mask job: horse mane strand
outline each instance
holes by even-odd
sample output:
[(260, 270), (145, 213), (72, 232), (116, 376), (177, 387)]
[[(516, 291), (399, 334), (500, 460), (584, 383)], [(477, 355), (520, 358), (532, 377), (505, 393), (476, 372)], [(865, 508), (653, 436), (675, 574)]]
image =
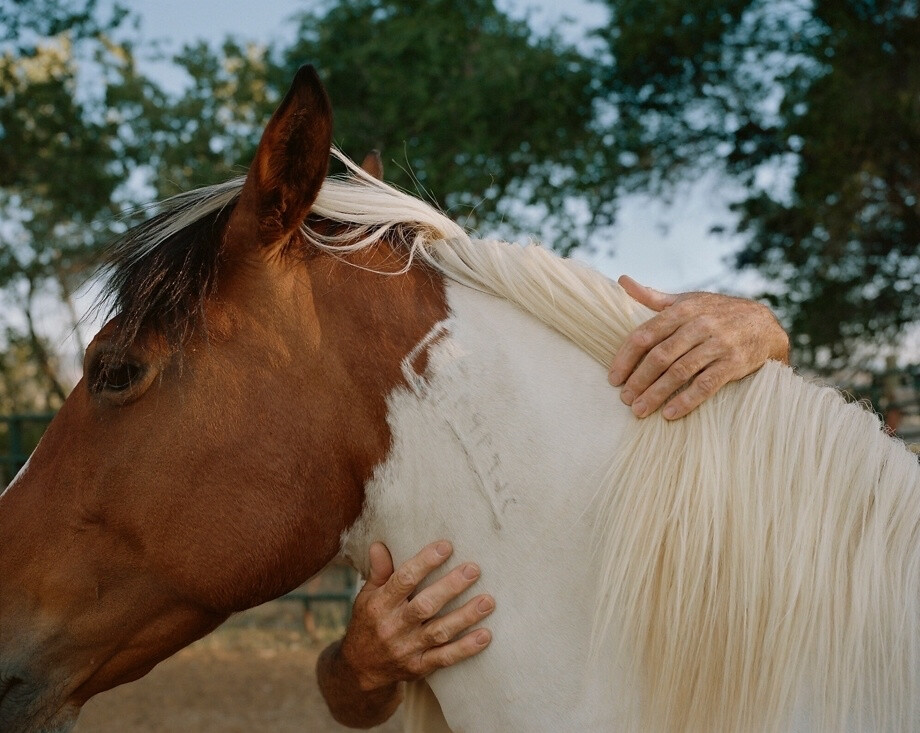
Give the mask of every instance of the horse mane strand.
[(774, 361), (751, 377), (731, 385), (686, 418), (671, 423), (655, 416), (636, 423), (621, 445), (598, 499), (597, 532), (602, 568), (595, 631), (596, 645), (611, 639), (633, 664), (632, 672), (642, 685), (646, 719), (635, 722), (636, 729), (701, 731), (858, 730), (912, 730), (920, 720), (920, 469), (906, 446), (884, 434), (876, 416), (844, 399), (836, 390), (811, 384)]

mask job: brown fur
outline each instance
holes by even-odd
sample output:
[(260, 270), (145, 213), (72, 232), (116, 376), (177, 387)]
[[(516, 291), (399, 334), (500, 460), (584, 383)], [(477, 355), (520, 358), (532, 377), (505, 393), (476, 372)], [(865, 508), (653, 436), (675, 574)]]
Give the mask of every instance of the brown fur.
[(397, 255), (385, 244), (342, 259), (317, 252), (303, 255), (299, 226), (319, 190), (328, 161), (331, 113), (315, 72), (302, 70), (267, 128), (241, 196), (220, 236), (227, 253), (218, 280), (203, 300), (201, 320), (178, 348), (147, 322), (123, 353), (110, 349), (121, 333), (118, 317), (101, 330), (87, 352), (87, 367), (104, 358), (127, 358), (143, 366), (143, 377), (123, 392), (91, 391), (85, 379), (78, 384), (51, 425), (22, 478), (0, 499), (0, 671), (27, 679), (35, 690), (29, 709), (0, 708), (0, 730), (30, 731), (53, 719), (61, 705), (79, 705), (96, 693), (144, 674), (156, 663), (213, 628), (229, 614), (285, 593), (324, 566), (338, 550), (339, 536), (361, 512), (364, 485), (390, 448), (385, 398), (403, 379), (399, 362), (447, 311), (443, 281), (420, 266), (397, 279), (369, 271), (390, 268)]

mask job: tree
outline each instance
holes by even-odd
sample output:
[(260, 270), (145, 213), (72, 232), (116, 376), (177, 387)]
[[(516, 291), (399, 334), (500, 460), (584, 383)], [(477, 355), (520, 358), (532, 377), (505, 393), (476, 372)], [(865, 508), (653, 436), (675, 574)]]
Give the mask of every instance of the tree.
[(336, 111), (335, 141), (352, 157), (360, 159), (374, 147), (384, 152), (388, 181), (426, 196), (464, 224), (497, 230), (535, 231), (546, 225), (569, 247), (587, 235), (572, 224), (573, 201), (590, 202), (595, 224), (612, 221), (614, 198), (608, 194), (616, 178), (598, 149), (602, 143), (593, 125), (597, 88), (594, 63), (553, 36), (537, 37), (525, 21), (512, 20), (489, 0), (412, 2), (408, 0), (344, 0), (300, 16), (298, 39), (287, 49), (264, 49), (229, 40), (216, 50), (201, 43), (186, 49), (176, 60), (193, 79), (189, 90), (170, 108), (172, 141), (164, 147), (160, 177), (185, 184), (220, 181), (251, 158), (262, 124), (302, 63), (315, 63), (328, 88)]
[(613, 18), (603, 33), (612, 61), (605, 88), (617, 108), (617, 150), (631, 165), (624, 176), (635, 187), (662, 186), (705, 168), (718, 167), (742, 183), (746, 192), (734, 207), (745, 243), (736, 260), (737, 268), (755, 268), (777, 284), (767, 295), (785, 317), (801, 360), (834, 364), (845, 360), (854, 342), (893, 341), (907, 324), (920, 320), (920, 109), (920, 18), (913, 0), (780, 0), (661, 0), (608, 0)]
[[(69, 309), (77, 326), (71, 297), (85, 278), (101, 244), (124, 225), (117, 215), (131, 199), (125, 184), (144, 161), (143, 124), (132, 124), (146, 118), (145, 97), (156, 89), (136, 73), (130, 43), (114, 41), (109, 35), (123, 23), (126, 14), (116, 6), (105, 19), (97, 12), (95, 0), (68, 3), (61, 0), (45, 0), (39, 3), (16, 2), (4, 7), (0, 32), (0, 212), (5, 225), (0, 230), (0, 287), (10, 308), (6, 309), (7, 347), (27, 343), (50, 392), (59, 403), (69, 388), (38, 325), (35, 305), (40, 296), (52, 290)], [(79, 68), (92, 69), (91, 78), (79, 76)]]
[(597, 90), (593, 62), (555, 36), (537, 37), (526, 21), (512, 19), (488, 0), (412, 2), (405, 0), (343, 0), (320, 15), (306, 13), (300, 20), (299, 40), (284, 53), (286, 75), (303, 60), (315, 60), (325, 77), (336, 111), (336, 140), (353, 158), (377, 147), (385, 153), (392, 181), (406, 188), (420, 187), (442, 208), (461, 220), (493, 228), (508, 222), (520, 229), (538, 230), (545, 217), (557, 232), (573, 234), (564, 244), (576, 244), (568, 207), (572, 199), (589, 197), (598, 220), (609, 221), (613, 213), (607, 197), (592, 196), (599, 181), (606, 184), (614, 178), (597, 152), (600, 142), (593, 126)]

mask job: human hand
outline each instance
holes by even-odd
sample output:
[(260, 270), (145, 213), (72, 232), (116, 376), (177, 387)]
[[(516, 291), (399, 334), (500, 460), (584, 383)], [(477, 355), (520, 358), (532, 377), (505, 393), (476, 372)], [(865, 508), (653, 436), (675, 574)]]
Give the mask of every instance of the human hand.
[(622, 385), (621, 398), (637, 417), (646, 417), (667, 402), (662, 414), (665, 418), (674, 419), (685, 416), (729, 382), (743, 377), (757, 370), (769, 359), (788, 361), (788, 338), (771, 311), (759, 303), (741, 298), (702, 292), (666, 294), (641, 285), (627, 276), (621, 276), (618, 281), (631, 297), (660, 313), (633, 331), (618, 351), (611, 365), (609, 380), (614, 387)]
[(440, 668), (446, 667), (482, 652), (491, 641), (491, 633), (484, 628), (464, 633), (491, 613), (496, 604), (490, 595), (478, 595), (459, 608), (441, 616), (437, 615), (447, 604), (476, 582), (481, 572), (474, 563), (464, 563), (413, 596), (421, 581), (450, 557), (453, 551), (449, 542), (441, 541), (427, 546), (395, 571), (389, 551), (382, 543), (374, 543), (370, 549), (370, 576), (355, 600), (352, 618), (338, 652), (364, 691), (381, 689), (399, 682), (423, 678)]

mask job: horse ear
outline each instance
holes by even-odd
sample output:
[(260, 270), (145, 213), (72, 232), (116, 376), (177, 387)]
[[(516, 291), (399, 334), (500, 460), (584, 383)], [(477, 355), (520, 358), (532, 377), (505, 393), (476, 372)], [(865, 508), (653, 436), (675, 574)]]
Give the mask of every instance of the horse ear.
[(298, 71), (289, 90), (265, 128), (238, 201), (229, 219), (225, 235), (225, 242), (232, 248), (284, 245), (306, 217), (327, 175), (332, 137), (332, 113), (330, 101), (313, 66), (303, 66)]
[(375, 149), (369, 152), (365, 157), (360, 167), (367, 173), (374, 178), (382, 181), (384, 173), (383, 166), (383, 162), (379, 151)]

